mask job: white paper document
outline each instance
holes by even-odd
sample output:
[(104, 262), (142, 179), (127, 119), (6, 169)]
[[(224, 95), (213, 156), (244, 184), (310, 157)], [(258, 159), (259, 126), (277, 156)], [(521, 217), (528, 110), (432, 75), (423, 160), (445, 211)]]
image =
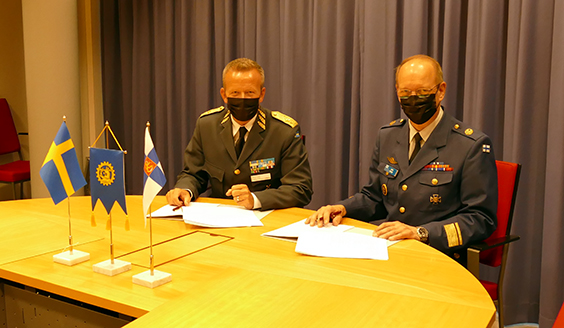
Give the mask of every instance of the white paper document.
[(239, 206), (231, 206), (212, 203), (201, 203), (191, 202), (188, 206), (184, 206), (174, 211), (173, 210), (175, 207), (171, 205), (166, 205), (151, 213), (152, 217), (157, 218), (168, 218), (181, 217), (185, 223), (206, 227), (219, 227), (223, 228), (230, 227), (239, 227), (264, 226), (260, 220), (272, 211), (250, 211)]
[(330, 223), (325, 226), (321, 228), (314, 226), (313, 227), (305, 223), (306, 218), (302, 220), (294, 223), (280, 228), (269, 232), (263, 233), (262, 236), (270, 237), (284, 240), (296, 242), (298, 238), (302, 233), (313, 230), (319, 230), (321, 229), (334, 232), (343, 232), (354, 227), (347, 225), (342, 225), (334, 226)]
[(319, 228), (317, 231), (313, 230), (300, 234), (296, 246), (295, 251), (302, 254), (325, 257), (348, 258), (367, 259), (388, 260), (387, 240), (379, 238), (356, 233), (333, 233)]

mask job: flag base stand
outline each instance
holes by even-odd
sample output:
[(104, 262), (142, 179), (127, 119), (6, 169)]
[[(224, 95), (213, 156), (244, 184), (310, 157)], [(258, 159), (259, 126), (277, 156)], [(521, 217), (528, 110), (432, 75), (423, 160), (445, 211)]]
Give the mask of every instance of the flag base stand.
[(54, 262), (70, 266), (86, 261), (90, 259), (90, 254), (88, 253), (77, 250), (73, 250), (71, 255), (71, 251), (65, 251), (61, 253), (54, 255), (53, 256), (53, 260)]
[(102, 274), (109, 276), (113, 276), (127, 271), (131, 269), (131, 263), (125, 261), (114, 259), (114, 264), (110, 259), (93, 265), (93, 271)]
[(154, 274), (152, 276), (150, 270), (146, 270), (148, 271), (143, 272), (132, 277), (133, 283), (147, 287), (154, 288), (172, 281), (172, 277), (170, 273), (163, 272), (156, 270), (153, 271)]

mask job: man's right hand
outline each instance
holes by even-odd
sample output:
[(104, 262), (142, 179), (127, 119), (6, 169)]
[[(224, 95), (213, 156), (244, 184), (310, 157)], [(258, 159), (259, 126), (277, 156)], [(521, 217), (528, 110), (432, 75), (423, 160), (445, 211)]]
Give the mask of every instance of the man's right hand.
[(191, 200), (191, 196), (189, 192), (189, 191), (183, 189), (177, 188), (175, 188), (167, 192), (166, 196), (168, 204), (175, 206), (188, 206)]
[(309, 224), (311, 226), (317, 225), (318, 227), (322, 227), (331, 222), (335, 226), (339, 225), (343, 218), (346, 213), (346, 208), (342, 205), (328, 205), (323, 207), (306, 219), (305, 224)]

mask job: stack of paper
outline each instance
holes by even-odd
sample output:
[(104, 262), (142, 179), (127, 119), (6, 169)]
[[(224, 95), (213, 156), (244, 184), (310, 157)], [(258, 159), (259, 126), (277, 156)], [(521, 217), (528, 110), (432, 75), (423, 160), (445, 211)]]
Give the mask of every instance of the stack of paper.
[(322, 228), (315, 226), (311, 226), (305, 223), (306, 218), (302, 220), (294, 223), (272, 231), (268, 232), (262, 234), (262, 236), (270, 237), (284, 240), (296, 242), (300, 236), (302, 234), (309, 231), (316, 231), (321, 229), (323, 230), (335, 232), (343, 232), (354, 227), (347, 225), (342, 225), (334, 226), (330, 223)]
[(320, 229), (317, 231), (309, 231), (301, 235), (298, 239), (295, 250), (296, 252), (308, 255), (327, 257), (368, 259), (388, 260), (387, 240), (375, 237), (352, 233), (333, 233)]
[(157, 218), (168, 218), (181, 216), (185, 223), (206, 227), (239, 227), (264, 226), (260, 220), (272, 211), (266, 211), (262, 212), (256, 211), (251, 211), (239, 206), (229, 206), (211, 203), (198, 203), (194, 202), (175, 210), (175, 206), (166, 205), (152, 213), (151, 216)]
[(312, 227), (304, 223), (305, 219), (284, 227), (262, 234), (263, 236), (285, 240), (297, 242), (295, 250), (296, 252), (308, 255), (327, 257), (352, 258), (388, 260), (388, 247), (398, 242), (396, 241), (390, 241), (372, 236), (372, 230), (353, 227), (346, 225), (333, 226), (331, 223), (321, 228), (316, 226)]

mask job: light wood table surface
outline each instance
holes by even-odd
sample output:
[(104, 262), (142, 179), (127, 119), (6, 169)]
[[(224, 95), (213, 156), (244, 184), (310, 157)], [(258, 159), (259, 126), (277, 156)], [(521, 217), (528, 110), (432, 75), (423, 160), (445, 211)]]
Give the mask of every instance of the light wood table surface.
[[(301, 255), (294, 251), (295, 243), (259, 236), (264, 233), (303, 219), (313, 211), (295, 208), (274, 211), (263, 219), (264, 227), (217, 229), (196, 227), (180, 221), (153, 219), (153, 243), (164, 243), (154, 247), (155, 259), (159, 270), (172, 274), (172, 282), (153, 289), (133, 284), (132, 275), (148, 270), (148, 251), (132, 253), (149, 245), (149, 228), (144, 227), (141, 196), (127, 196), (130, 230), (125, 230), (125, 214), (115, 205), (112, 214), (113, 238), (116, 257), (133, 262), (132, 270), (112, 277), (92, 272), (92, 265), (109, 259), (109, 232), (106, 228), (106, 215), (100, 203), (95, 210), (96, 226), (91, 226), (90, 197), (71, 197), (72, 231), (76, 249), (90, 253), (91, 260), (70, 267), (52, 262), (52, 256), (68, 246), (68, 205), (65, 201), (55, 206), (50, 198), (0, 202), (0, 277), (12, 281), (138, 318), (126, 327), (249, 327), (301, 327), (491, 327), (495, 313), (495, 306), (481, 284), (463, 267), (437, 250), (416, 241), (403, 241), (389, 247), (389, 261), (325, 258)], [(343, 224), (372, 229), (373, 225), (346, 218)], [(153, 203), (153, 211), (165, 204), (165, 198), (159, 195)], [(200, 199), (204, 202), (234, 203), (228, 200)]]

